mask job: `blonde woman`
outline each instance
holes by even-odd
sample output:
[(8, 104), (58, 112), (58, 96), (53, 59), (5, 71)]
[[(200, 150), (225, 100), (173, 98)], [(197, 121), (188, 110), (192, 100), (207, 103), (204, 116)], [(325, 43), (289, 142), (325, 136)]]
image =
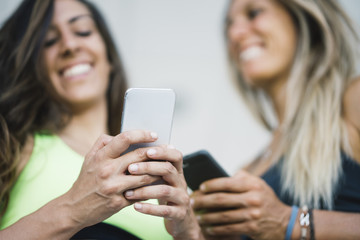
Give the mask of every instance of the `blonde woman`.
[[(199, 191), (193, 195), (193, 207), (197, 214), (203, 232), (213, 239), (237, 239), (250, 237), (254, 239), (360, 239), (360, 79), (354, 77), (355, 65), (355, 41), (357, 37), (350, 20), (336, 0), (232, 0), (227, 15), (226, 30), (231, 64), (242, 94), (255, 115), (273, 134), (267, 149), (256, 159), (232, 177), (212, 180), (203, 183)], [(265, 110), (269, 102), (278, 121), (275, 125)]]

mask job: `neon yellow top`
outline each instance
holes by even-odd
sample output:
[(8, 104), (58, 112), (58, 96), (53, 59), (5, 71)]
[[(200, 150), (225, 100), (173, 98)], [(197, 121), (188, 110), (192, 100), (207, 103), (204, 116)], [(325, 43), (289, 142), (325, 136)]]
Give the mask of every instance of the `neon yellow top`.
[[(9, 204), (5, 214), (1, 222), (0, 230), (14, 223), (21, 218), (33, 212), (51, 200), (61, 195), (70, 189), (72, 185), (78, 177), (83, 161), (83, 157), (74, 151), (68, 146), (56, 135), (49, 135), (35, 134), (34, 141), (35, 139), (34, 149), (28, 162), (11, 191)], [(148, 215), (140, 213), (134, 210), (133, 206), (128, 206), (104, 221), (104, 222), (120, 228), (142, 239), (155, 240), (173, 239), (167, 232), (164, 226), (163, 218)], [(148, 200), (155, 204), (157, 200)]]

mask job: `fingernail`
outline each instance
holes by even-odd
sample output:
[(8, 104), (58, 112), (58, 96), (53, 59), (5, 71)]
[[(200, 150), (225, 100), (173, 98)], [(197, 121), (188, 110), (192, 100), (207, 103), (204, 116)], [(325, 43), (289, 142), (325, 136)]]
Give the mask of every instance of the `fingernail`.
[(135, 203), (134, 205), (135, 209), (140, 210), (142, 209), (142, 204), (140, 203)]
[(125, 196), (128, 197), (130, 197), (134, 195), (134, 191), (133, 190), (129, 190), (125, 192)]
[(202, 217), (200, 216), (202, 215), (196, 215), (196, 218), (198, 222), (200, 222)]
[(158, 134), (154, 132), (151, 132), (150, 134), (153, 139), (157, 139), (158, 138)]
[(134, 172), (138, 171), (139, 167), (138, 168), (138, 164), (131, 164), (128, 168), (130, 172)]
[(156, 154), (156, 150), (154, 149), (149, 149), (147, 152), (148, 155), (151, 156)]
[(206, 189), (206, 188), (205, 184), (201, 184), (200, 186), (200, 190), (204, 192)]
[(170, 149), (175, 149), (175, 146), (171, 145), (167, 145), (167, 148)]

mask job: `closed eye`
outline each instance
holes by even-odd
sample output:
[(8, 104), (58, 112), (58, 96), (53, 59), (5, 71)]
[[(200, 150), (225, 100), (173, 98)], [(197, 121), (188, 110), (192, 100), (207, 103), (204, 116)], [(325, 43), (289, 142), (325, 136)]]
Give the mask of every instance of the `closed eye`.
[(259, 8), (256, 8), (249, 10), (247, 16), (248, 14), (248, 18), (250, 19), (253, 19), (257, 17), (257, 16), (263, 12), (263, 9)]
[(92, 33), (92, 31), (83, 31), (79, 32), (76, 32), (76, 35), (82, 37), (86, 37), (91, 35)]
[(51, 46), (55, 44), (57, 42), (58, 38), (51, 38), (53, 39), (46, 40), (44, 44), (44, 45), (46, 48)]

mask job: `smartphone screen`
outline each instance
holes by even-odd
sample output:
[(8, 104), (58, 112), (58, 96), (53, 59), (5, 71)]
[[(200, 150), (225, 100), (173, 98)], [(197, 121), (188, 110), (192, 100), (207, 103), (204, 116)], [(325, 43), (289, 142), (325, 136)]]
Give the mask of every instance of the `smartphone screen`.
[(171, 133), (175, 103), (176, 98), (175, 93), (172, 89), (156, 88), (131, 88), (126, 91), (123, 111), (122, 116), (121, 132), (132, 130), (149, 130), (158, 134), (158, 139), (156, 142), (131, 145), (127, 152), (128, 152), (140, 147), (145, 147), (170, 143)]
[(199, 189), (200, 184), (207, 180), (215, 178), (224, 177), (229, 177), (225, 170), (219, 165), (209, 152), (205, 150), (201, 150), (188, 155), (183, 156), (183, 169), (185, 178), (188, 185), (190, 189), (194, 191)]

